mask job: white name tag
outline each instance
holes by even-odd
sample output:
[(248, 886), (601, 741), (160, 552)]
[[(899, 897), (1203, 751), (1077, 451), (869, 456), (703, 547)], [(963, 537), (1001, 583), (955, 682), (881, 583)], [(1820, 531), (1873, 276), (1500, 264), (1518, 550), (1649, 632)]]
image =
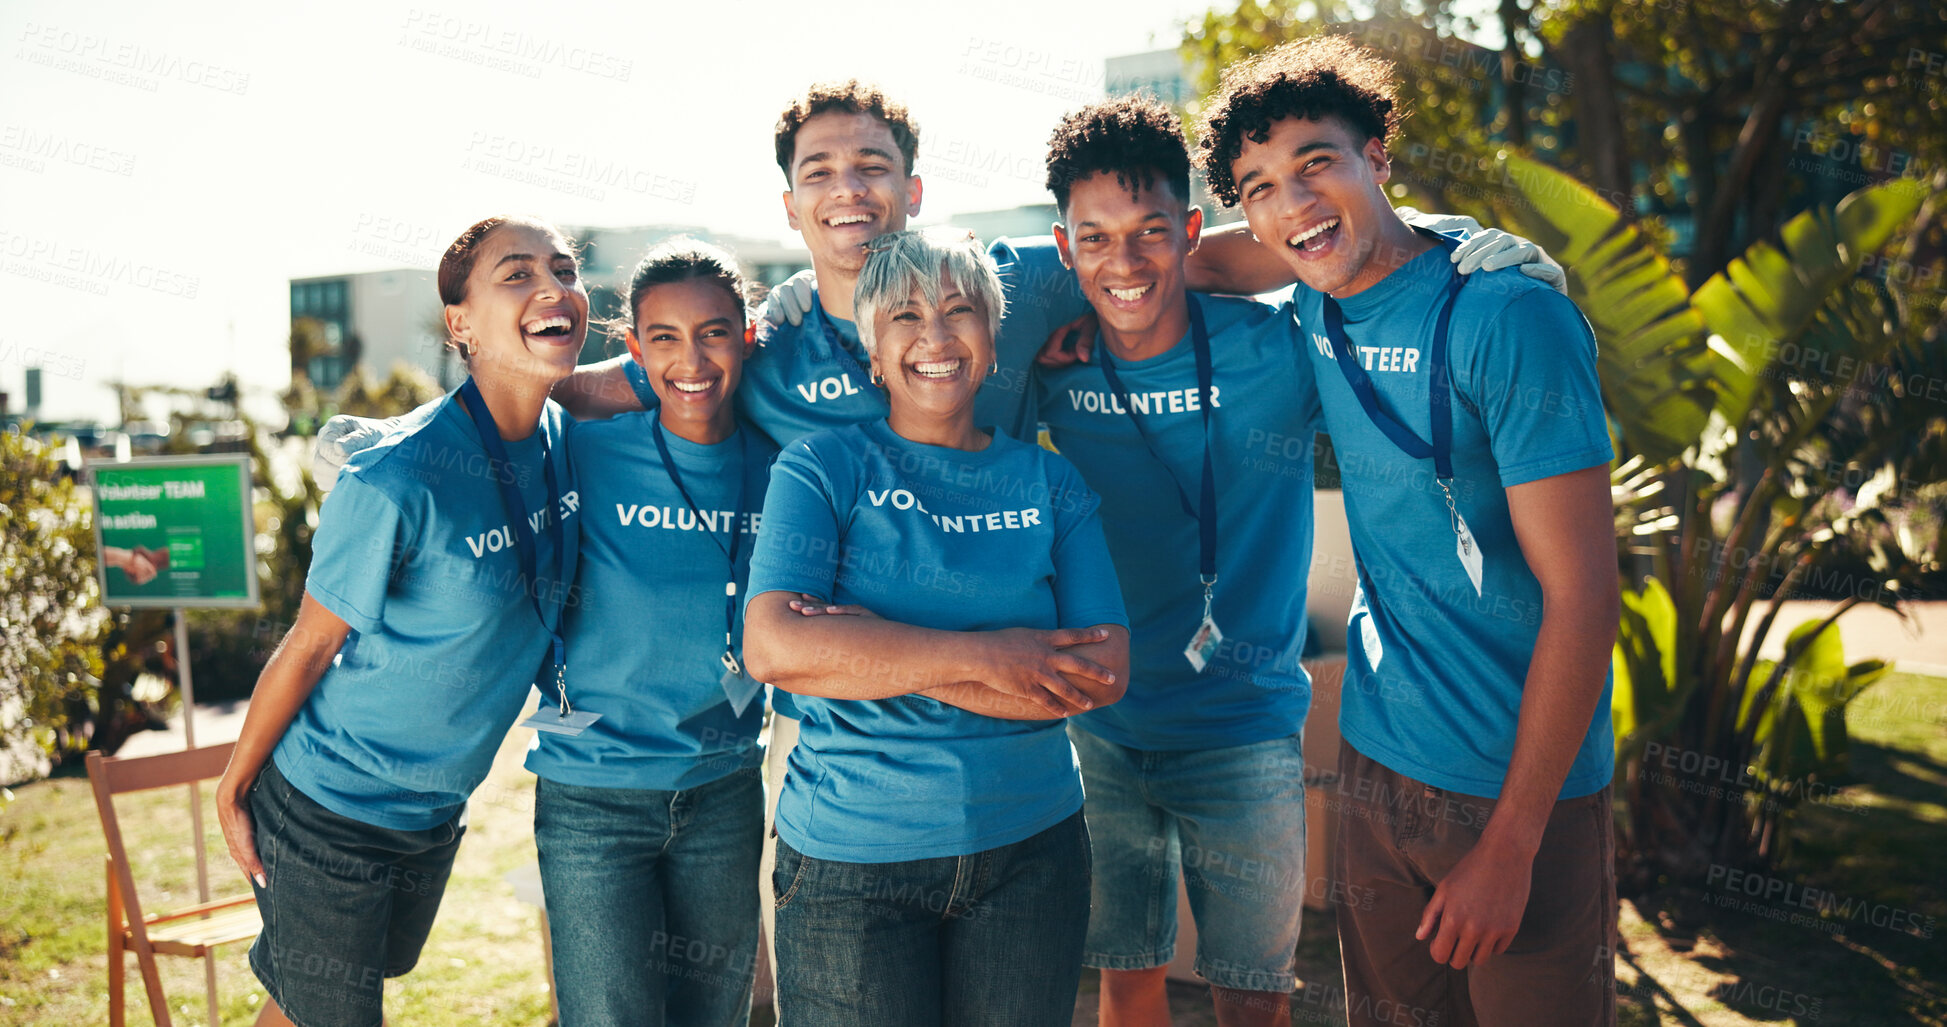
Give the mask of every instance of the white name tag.
[(545, 704), (520, 725), (534, 730), (571, 737), (577, 736), (601, 718), (602, 714), (581, 710), (575, 710), (565, 715), (561, 714), (558, 706)]
[(1457, 541), (1456, 548), (1457, 554), (1478, 596), (1483, 594), (1483, 560), (1478, 543), (1461, 515), (1456, 511), (1454, 516)]
[(1224, 636), (1212, 617), (1206, 614), (1202, 619), (1196, 632), (1185, 649), (1184, 654), (1195, 670), (1200, 673), (1214, 656)]
[[(733, 714), (740, 717), (763, 685), (751, 677), (733, 653), (726, 651), (719, 658), (724, 671), (720, 678), (720, 685), (732, 707)], [(734, 590), (734, 585), (729, 587)]]

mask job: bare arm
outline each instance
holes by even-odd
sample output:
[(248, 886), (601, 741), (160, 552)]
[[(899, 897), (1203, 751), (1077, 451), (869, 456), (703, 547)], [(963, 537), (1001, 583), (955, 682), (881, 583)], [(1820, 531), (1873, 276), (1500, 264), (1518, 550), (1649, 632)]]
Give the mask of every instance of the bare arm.
[(791, 607), (796, 594), (774, 590), (753, 597), (746, 610), (744, 652), (751, 674), (789, 692), (842, 699), (879, 699), (925, 691), (944, 685), (974, 682), (1041, 706), (1050, 717), (1059, 716), (1064, 705), (1091, 709), (1096, 702), (1069, 682), (1072, 674), (1112, 687), (1125, 676), (1069, 650), (1108, 639), (1108, 629), (1071, 629), (1049, 632), (1020, 629), (980, 632), (958, 632), (921, 628), (875, 617), (847, 616), (806, 616)]
[(1608, 468), (1600, 465), (1507, 489), (1512, 524), (1524, 557), (1540, 583), (1543, 602), (1542, 620), (1524, 688), (1514, 749), (1499, 798), (1479, 841), (1439, 886), (1422, 919), (1417, 937), (1430, 936), (1437, 915), (1440, 929), (1431, 951), (1435, 960), (1460, 968), (1505, 950), (1518, 928), (1528, 895), (1532, 861), (1568, 771), (1585, 738), (1604, 686), (1617, 630), (1620, 602), (1615, 558)]
[[(1045, 707), (976, 682), (961, 682), (924, 690), (923, 694), (967, 711), (999, 719), (1040, 720), (1086, 712), (1086, 708), (1065, 707), (1058, 713), (1052, 713)], [(1116, 677), (1113, 684), (1104, 684), (1086, 676), (1064, 675), (1070, 684), (1089, 698), (1096, 709), (1119, 701), (1125, 690), (1128, 677), (1128, 632), (1121, 625), (1105, 624), (1095, 628), (1108, 631), (1108, 637), (1102, 641), (1069, 647), (1066, 651), (1092, 661), (1108, 669)]]
[(1201, 233), (1197, 247), (1185, 260), (1186, 286), (1193, 292), (1254, 295), (1282, 288), (1296, 281), (1295, 274), (1276, 252), (1253, 237), (1246, 222), (1236, 223), (1207, 229)]
[(350, 626), (306, 593), (296, 622), (267, 662), (254, 691), (238, 741), (216, 792), (217, 813), (232, 857), (242, 871), (263, 886), (267, 883), (258, 857), (247, 796), (263, 766), (348, 635)]
[(580, 366), (565, 378), (554, 384), (550, 396), (578, 420), (597, 420), (644, 409), (627, 377), (626, 367), (632, 360), (625, 355), (596, 363)]

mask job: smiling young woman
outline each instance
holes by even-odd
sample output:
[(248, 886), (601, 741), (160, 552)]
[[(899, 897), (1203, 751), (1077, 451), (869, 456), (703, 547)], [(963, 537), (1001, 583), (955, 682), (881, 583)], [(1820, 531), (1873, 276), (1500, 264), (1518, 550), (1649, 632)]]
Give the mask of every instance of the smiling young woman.
[(562, 1023), (571, 1025), (651, 1022), (731, 1027), (747, 1020), (757, 948), (764, 795), (760, 772), (761, 685), (742, 671), (740, 607), (775, 448), (733, 412), (746, 354), (746, 284), (730, 254), (702, 243), (676, 239), (651, 250), (632, 274), (625, 341), (660, 401), (655, 409), (577, 425), (570, 444), (583, 504), (576, 604), (566, 615), (567, 690), (582, 708), (603, 715), (580, 734), (539, 733), (525, 765), (537, 774), (534, 829), (547, 903)]
[(300, 616), (260, 676), (242, 734), (218, 790), (218, 810), (231, 855), (255, 887), (265, 928), (250, 951), (250, 963), (272, 999), (259, 1023), (372, 1024), (381, 1020), (383, 978), (403, 975), (414, 966), (437, 911), (465, 824), (465, 805), (534, 685), (554, 686), (561, 651), (558, 628), (574, 561), (576, 499), (565, 452), (566, 415), (547, 399), (549, 388), (572, 370), (587, 331), (588, 298), (567, 239), (550, 225), (530, 219), (494, 217), (470, 226), (446, 251), (437, 276), (451, 343), (465, 358), (470, 377), (459, 389), (406, 415), (383, 440), (348, 461), (320, 518)]

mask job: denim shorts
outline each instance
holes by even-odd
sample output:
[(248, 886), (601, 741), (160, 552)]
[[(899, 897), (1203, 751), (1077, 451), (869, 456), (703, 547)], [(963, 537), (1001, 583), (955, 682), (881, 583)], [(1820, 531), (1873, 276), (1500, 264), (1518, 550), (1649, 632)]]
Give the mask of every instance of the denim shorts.
[(382, 980), (406, 974), (416, 964), (437, 912), (465, 826), (464, 809), (447, 823), (424, 831), (401, 831), (367, 824), (326, 809), (290, 784), (272, 761), (267, 761), (249, 795), (257, 848), (268, 886), (255, 888), (264, 928), (249, 951), (250, 966), (287, 1018), (300, 1027), (374, 1027), (382, 1022)]
[(536, 788), (534, 832), (546, 898), (561, 1022), (566, 1026), (663, 1022), (701, 1027), (736, 1027), (748, 1021), (758, 944), (764, 794), (760, 770), (754, 767), (681, 791), (593, 787), (540, 779)]
[(884, 863), (831, 861), (805, 856), (780, 837), (774, 874), (779, 1022), (824, 1027), (1066, 1027), (1072, 1020), (1089, 909), (1089, 837), (1081, 812), (1027, 839), (970, 855)]
[(1141, 751), (1104, 740), (1071, 723), (1068, 728), (1083, 771), (1086, 815), (1094, 852), (1093, 899), (1085, 960), (1088, 966), (1118, 970), (1148, 969), (1169, 964), (1175, 949), (1178, 876), (1183, 878), (1197, 930), (1196, 972), (1214, 985), (1235, 990), (1289, 992), (1296, 987), (1295, 954), (1305, 893), (1305, 796), (1300, 735), (1240, 746), (1188, 751)]

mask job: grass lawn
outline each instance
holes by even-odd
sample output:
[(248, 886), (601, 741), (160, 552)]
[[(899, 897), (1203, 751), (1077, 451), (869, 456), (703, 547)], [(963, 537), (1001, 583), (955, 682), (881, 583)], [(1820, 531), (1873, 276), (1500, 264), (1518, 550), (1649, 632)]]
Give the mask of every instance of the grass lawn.
[[(1853, 711), (1853, 784), (1799, 812), (1796, 846), (1769, 898), (1746, 894), (1749, 885), (1670, 888), (1623, 905), (1618, 983), (1622, 1024), (1947, 1024), (1947, 952), (1934, 933), (1947, 907), (1947, 679), (1899, 673), (1869, 690)], [(85, 775), (72, 774), (16, 789), (0, 811), (0, 1024), (91, 1025), (106, 1022), (103, 841)], [(417, 970), (387, 988), (390, 1022), (415, 1025), (545, 1024), (549, 1014), (536, 911), (517, 902), (502, 875), (535, 859), (531, 833), (533, 778), (519, 767), (527, 733), (514, 732), (470, 809), (470, 824), (440, 916)], [(176, 789), (127, 797), (120, 806), (144, 899), (156, 907), (193, 902), (195, 889), (185, 792)], [(1307, 911), (1298, 974), (1308, 985), (1293, 1001), (1295, 1024), (1343, 1024), (1333, 918)], [(218, 959), (224, 1023), (247, 1026), (263, 998), (238, 946)], [(202, 970), (194, 960), (164, 959), (164, 980), (178, 1024), (203, 1024)], [(1180, 1024), (1214, 1024), (1204, 988), (1172, 983), (1171, 1001)], [(219, 895), (242, 888), (209, 816), (213, 879)], [(130, 1024), (151, 1023), (132, 958), (128, 994)], [(1089, 975), (1079, 996), (1077, 1023), (1093, 1023), (1095, 981)], [(1831, 894), (1824, 915), (1800, 905), (1807, 888)]]

